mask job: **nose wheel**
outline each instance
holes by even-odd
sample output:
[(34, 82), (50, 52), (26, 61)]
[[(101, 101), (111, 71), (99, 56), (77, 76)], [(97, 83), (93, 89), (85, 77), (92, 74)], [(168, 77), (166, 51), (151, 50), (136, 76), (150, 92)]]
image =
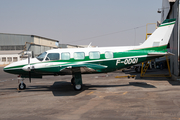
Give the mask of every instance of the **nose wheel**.
[(26, 89), (26, 86), (24, 82), (23, 83), (24, 79), (25, 78), (18, 78), (18, 83), (20, 80), (20, 83), (18, 87), (19, 90), (23, 90)]
[(27, 87), (26, 86), (22, 81), (19, 85), (19, 90), (23, 90)]

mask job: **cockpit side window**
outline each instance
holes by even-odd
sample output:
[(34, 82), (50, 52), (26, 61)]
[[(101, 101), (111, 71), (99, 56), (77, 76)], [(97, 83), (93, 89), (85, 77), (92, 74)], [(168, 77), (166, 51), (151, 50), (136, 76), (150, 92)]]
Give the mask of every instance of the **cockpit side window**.
[(59, 60), (60, 56), (59, 53), (49, 53), (46, 58), (45, 60)]
[(39, 61), (43, 61), (47, 53), (48, 52), (45, 52), (41, 54), (36, 57)]

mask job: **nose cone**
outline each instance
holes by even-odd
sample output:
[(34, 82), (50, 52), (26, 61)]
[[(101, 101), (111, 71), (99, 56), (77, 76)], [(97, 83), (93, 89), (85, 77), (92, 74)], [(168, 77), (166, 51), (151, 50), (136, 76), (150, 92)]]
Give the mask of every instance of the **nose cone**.
[(4, 67), (3, 70), (4, 72), (8, 72), (8, 66), (10, 65), (8, 65)]
[(3, 68), (3, 70), (4, 72), (11, 73), (11, 69), (13, 68), (11, 64), (8, 65)]
[[(4, 67), (3, 71), (4, 69), (4, 73), (5, 72), (13, 74), (18, 74), (18, 72), (21, 72), (21, 69), (24, 65), (24, 61), (16, 61), (18, 62), (14, 62)], [(26, 61), (25, 60), (25, 62), (26, 62)]]
[(9, 65), (8, 65), (4, 67), (3, 70), (4, 72), (11, 73), (9, 69)]
[[(3, 71), (4, 69), (4, 73), (5, 72), (13, 74), (26, 74), (29, 69), (27, 68), (29, 68), (28, 63), (28, 59), (26, 59), (24, 60), (18, 61), (10, 64), (4, 67)], [(36, 63), (39, 62), (36, 58), (33, 58), (31, 59), (30, 60), (31, 65), (32, 63)]]
[(16, 64), (21, 62), (15, 62), (13, 63), (12, 63), (8, 65), (3, 68), (3, 71), (11, 74), (18, 74), (22, 73), (22, 70), (21, 69), (23, 65), (18, 65)]
[(6, 70), (4, 66), (3, 71), (6, 72), (8, 71)]

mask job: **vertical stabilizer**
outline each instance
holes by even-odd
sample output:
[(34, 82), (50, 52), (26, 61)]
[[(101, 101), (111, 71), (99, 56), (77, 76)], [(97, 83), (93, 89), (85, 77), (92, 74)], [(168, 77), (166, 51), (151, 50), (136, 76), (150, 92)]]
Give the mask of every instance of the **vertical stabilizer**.
[(173, 29), (176, 19), (166, 19), (152, 34), (144, 43), (140, 45), (140, 48), (147, 48), (158, 47), (162, 46), (166, 47), (168, 43)]

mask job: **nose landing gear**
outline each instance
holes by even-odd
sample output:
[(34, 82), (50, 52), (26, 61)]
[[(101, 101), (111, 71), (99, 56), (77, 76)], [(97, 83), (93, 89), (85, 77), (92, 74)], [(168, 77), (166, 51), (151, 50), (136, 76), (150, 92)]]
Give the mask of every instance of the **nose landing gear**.
[(21, 82), (18, 87), (19, 90), (23, 90), (26, 89), (26, 86), (24, 82), (22, 81), (25, 79), (21, 78), (18, 78), (18, 82), (20, 79)]
[(26, 87), (27, 86), (23, 83), (20, 83), (19, 86), (19, 90), (24, 90)]

